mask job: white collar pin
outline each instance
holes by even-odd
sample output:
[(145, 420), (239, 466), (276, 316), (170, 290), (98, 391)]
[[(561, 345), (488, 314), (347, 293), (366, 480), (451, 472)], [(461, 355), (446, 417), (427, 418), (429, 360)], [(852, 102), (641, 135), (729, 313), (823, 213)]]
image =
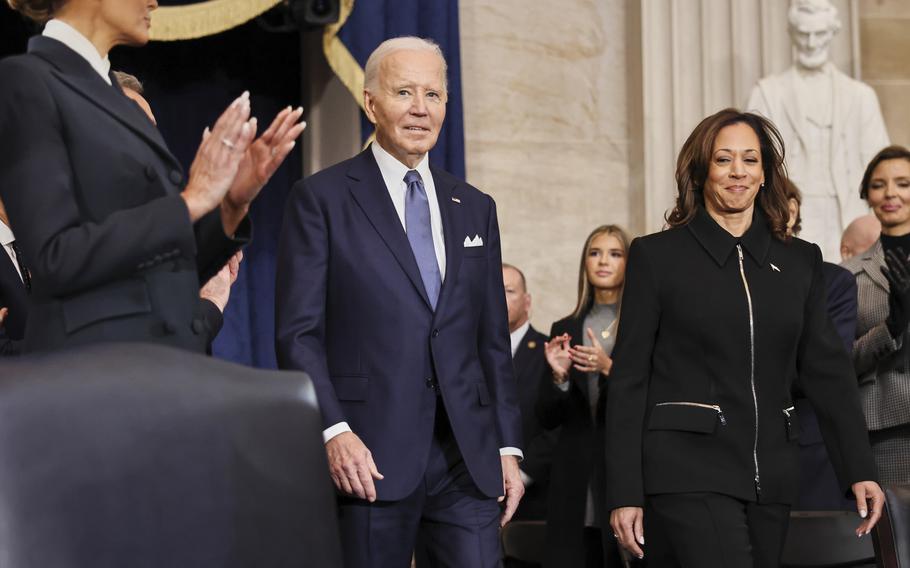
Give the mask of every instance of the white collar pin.
[(456, 203), (461, 203), (461, 200), (459, 198), (453, 197), (452, 196), (451, 200)]
[(781, 271), (777, 266), (772, 263), (769, 263), (772, 270), (777, 272), (781, 272)]

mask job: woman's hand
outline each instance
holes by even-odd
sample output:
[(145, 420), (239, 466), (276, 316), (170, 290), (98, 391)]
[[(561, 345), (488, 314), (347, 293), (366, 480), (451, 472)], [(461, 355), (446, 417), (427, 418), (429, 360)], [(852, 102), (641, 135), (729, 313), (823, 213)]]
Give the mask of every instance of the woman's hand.
[(186, 202), (192, 223), (219, 206), (235, 179), (240, 163), (255, 135), (255, 119), (249, 122), (250, 106), (248, 92), (244, 92), (222, 114), (210, 132), (207, 127), (190, 169), (188, 182), (181, 195)]
[[(297, 139), (306, 127), (306, 122), (298, 122), (303, 113), (303, 108), (292, 109), (290, 106), (280, 111), (267, 130), (257, 139), (249, 145), (240, 162), (237, 174), (225, 198), (223, 205), (223, 215), (227, 217), (236, 216), (236, 224), (244, 217), (251, 203), (294, 147)], [(250, 121), (253, 125), (255, 134), (256, 118)]]
[(586, 332), (591, 341), (592, 346), (577, 345), (569, 349), (570, 356), (576, 369), (583, 372), (595, 372), (609, 375), (612, 365), (612, 359), (605, 353), (600, 342), (596, 337), (592, 329), (589, 327)]
[(571, 339), (569, 335), (564, 333), (544, 343), (544, 350), (547, 362), (550, 366), (555, 384), (562, 384), (567, 380), (569, 370), (572, 364), (570, 354), (569, 343)]
[(884, 504), (884, 494), (880, 486), (875, 481), (863, 481), (852, 484), (852, 490), (856, 498), (857, 510), (860, 516), (865, 519), (857, 529), (856, 533), (858, 537), (868, 534), (879, 520), (881, 516)]
[(643, 531), (643, 509), (640, 507), (622, 507), (612, 510), (610, 517), (610, 524), (612, 528), (614, 536), (618, 539), (619, 544), (639, 559), (643, 558), (644, 554), (640, 547), (645, 543)]

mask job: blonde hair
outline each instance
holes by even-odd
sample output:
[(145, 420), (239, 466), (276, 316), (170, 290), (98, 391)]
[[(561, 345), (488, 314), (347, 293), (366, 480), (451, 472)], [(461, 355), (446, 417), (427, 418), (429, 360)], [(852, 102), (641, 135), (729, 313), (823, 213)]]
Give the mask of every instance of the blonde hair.
[[(587, 277), (586, 260), (591, 244), (596, 237), (606, 234), (616, 238), (622, 247), (624, 255), (628, 254), (630, 239), (627, 232), (617, 224), (606, 224), (596, 228), (587, 236), (581, 255), (578, 283), (578, 296), (576, 306), (570, 317), (578, 319), (584, 317), (591, 307), (594, 299), (593, 287)], [(624, 279), (620, 288), (619, 299), (620, 305), (625, 281)]]
[(431, 40), (412, 36), (403, 36), (385, 40), (372, 52), (367, 61), (364, 73), (364, 89), (369, 92), (377, 88), (378, 77), (380, 64), (385, 57), (397, 51), (422, 51), (434, 53), (438, 56), (442, 64), (443, 86), (447, 92), (447, 64), (441, 49), (438, 44)]

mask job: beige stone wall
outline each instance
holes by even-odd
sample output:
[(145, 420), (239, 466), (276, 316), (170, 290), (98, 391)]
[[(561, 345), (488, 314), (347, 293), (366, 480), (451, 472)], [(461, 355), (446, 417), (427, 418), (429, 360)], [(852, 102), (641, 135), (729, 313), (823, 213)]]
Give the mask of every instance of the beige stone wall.
[(532, 323), (546, 333), (553, 321), (569, 313), (574, 306), (581, 246), (590, 230), (603, 223), (630, 224), (630, 206), (625, 57), (626, 30), (624, 0), (561, 0), (557, 2), (529, 2), (525, 0), (461, 0), (461, 43), (467, 173), (468, 181), (494, 197), (498, 206), (504, 260), (524, 269), (533, 298)]
[(859, 5), (862, 79), (873, 87), (877, 92), (892, 143), (910, 146), (910, 35), (907, 31), (910, 27), (910, 0), (860, 0)]

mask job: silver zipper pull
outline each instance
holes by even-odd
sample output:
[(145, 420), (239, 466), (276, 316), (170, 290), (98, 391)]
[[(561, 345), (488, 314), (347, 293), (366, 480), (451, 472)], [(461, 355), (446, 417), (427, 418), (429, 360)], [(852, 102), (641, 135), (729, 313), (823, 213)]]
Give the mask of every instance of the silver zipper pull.
[(722, 411), (720, 410), (719, 409), (718, 414), (718, 415), (720, 422), (722, 426), (726, 426), (727, 423), (724, 415)]

